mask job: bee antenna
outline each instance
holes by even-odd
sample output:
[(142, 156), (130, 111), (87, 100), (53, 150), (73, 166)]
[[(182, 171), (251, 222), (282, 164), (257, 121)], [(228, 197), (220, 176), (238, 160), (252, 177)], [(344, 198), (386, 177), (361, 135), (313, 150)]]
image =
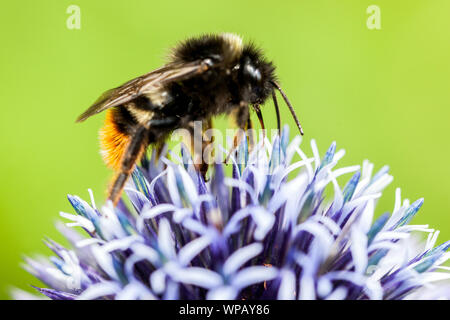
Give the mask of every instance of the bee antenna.
[(280, 112), (277, 99), (276, 96), (276, 94), (274, 90), (272, 90), (272, 97), (274, 104), (276, 112), (277, 120), (277, 125), (278, 133), (280, 136), (281, 128), (281, 123)]
[(293, 108), (291, 104), (286, 95), (279, 85), (274, 81), (271, 81), (271, 84), (279, 91), (288, 107), (300, 132), (301, 135), (304, 135), (303, 130), (301, 125)]

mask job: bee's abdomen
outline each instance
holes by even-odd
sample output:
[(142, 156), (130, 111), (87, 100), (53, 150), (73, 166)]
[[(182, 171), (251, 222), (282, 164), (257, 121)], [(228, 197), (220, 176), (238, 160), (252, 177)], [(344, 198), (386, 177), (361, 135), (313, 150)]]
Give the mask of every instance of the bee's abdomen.
[[(116, 171), (119, 171), (121, 167), (121, 162), (123, 155), (130, 140), (130, 137), (133, 126), (132, 122), (128, 124), (121, 113), (124, 111), (119, 108), (115, 109), (111, 109), (107, 111), (104, 125), (101, 129), (99, 134), (100, 138), (101, 152), (103, 159), (107, 165)], [(124, 121), (117, 121), (122, 120)]]

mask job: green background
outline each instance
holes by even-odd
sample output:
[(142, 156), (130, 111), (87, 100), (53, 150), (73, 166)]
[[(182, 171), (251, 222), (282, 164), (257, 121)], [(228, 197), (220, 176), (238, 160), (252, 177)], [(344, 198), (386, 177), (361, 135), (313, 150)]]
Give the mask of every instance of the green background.
[[(99, 156), (97, 132), (103, 121), (103, 116), (97, 116), (82, 124), (75, 124), (74, 119), (104, 91), (161, 65), (167, 49), (186, 37), (206, 32), (234, 32), (259, 44), (276, 63), (279, 77), (303, 123), (307, 139), (316, 138), (322, 154), (333, 140), (348, 152), (339, 166), (362, 163), (362, 159), (371, 159), (377, 169), (388, 163), (395, 180), (386, 191), (377, 209), (378, 214), (393, 208), (395, 187), (402, 187), (402, 196), (414, 200), (423, 196), (426, 202), (413, 223), (424, 223), (441, 230), (440, 241), (450, 238), (450, 204), (448, 193), (450, 182), (449, 150), (448, 146), (450, 51), (450, 0), (394, 1), (390, 0), (290, 1), (154, 1), (30, 0), (3, 2), (0, 11), (1, 50), (0, 57), (1, 118), (0, 199), (0, 298), (7, 298), (10, 285), (25, 288), (36, 281), (19, 267), (22, 254), (49, 253), (41, 242), (44, 235), (61, 240), (53, 225), (60, 211), (72, 212), (66, 197), (67, 192), (88, 198), (87, 188), (92, 188), (99, 203), (103, 201), (105, 187), (111, 175)], [(67, 8), (71, 3), (81, 7), (81, 30), (69, 30), (66, 26)], [(366, 8), (374, 3), (381, 8), (381, 30), (368, 30)], [(274, 109), (269, 106), (263, 110), (269, 128), (275, 127)], [(294, 129), (292, 120), (283, 109), (283, 120)], [(309, 143), (302, 145), (310, 156)], [(225, 128), (226, 121), (219, 121), (220, 127)]]

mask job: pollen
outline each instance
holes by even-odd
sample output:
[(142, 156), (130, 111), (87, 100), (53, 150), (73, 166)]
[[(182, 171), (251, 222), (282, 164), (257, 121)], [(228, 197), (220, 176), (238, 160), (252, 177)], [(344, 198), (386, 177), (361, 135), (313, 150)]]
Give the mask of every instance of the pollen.
[(101, 129), (99, 133), (101, 150), (100, 152), (107, 166), (115, 170), (115, 171), (119, 171), (121, 167), (121, 160), (129, 141), (129, 136), (119, 131), (114, 121), (113, 114), (113, 110), (111, 109), (107, 111), (104, 125)]

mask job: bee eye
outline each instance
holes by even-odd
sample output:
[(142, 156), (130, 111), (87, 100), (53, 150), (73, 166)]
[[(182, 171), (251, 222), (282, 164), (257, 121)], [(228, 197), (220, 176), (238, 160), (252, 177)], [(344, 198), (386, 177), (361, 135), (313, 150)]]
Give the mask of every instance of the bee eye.
[(256, 80), (259, 81), (261, 80), (261, 74), (259, 70), (255, 68), (250, 64), (246, 64), (245, 67), (245, 73), (246, 73), (251, 77)]

